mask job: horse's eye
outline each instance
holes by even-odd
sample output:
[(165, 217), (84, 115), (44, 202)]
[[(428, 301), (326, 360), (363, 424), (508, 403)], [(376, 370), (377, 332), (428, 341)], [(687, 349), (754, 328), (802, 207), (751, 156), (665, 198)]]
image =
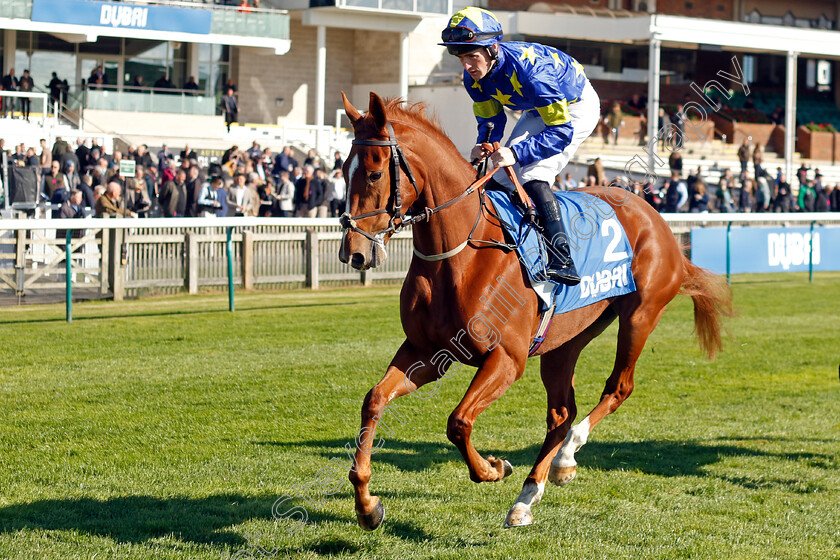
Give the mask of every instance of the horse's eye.
[(371, 182), (375, 182), (381, 179), (382, 175), (382, 172), (371, 172), (369, 176), (369, 181)]

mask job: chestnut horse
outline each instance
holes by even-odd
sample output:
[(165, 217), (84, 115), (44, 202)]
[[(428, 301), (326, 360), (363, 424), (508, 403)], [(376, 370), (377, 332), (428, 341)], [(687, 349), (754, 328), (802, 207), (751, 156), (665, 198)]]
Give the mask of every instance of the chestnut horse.
[[(406, 337), (380, 382), (367, 393), (363, 404), (354, 465), (348, 476), (354, 488), (356, 516), (363, 529), (375, 530), (385, 517), (381, 500), (369, 492), (371, 444), (378, 423), (390, 402), (442, 377), (454, 362), (478, 367), (467, 392), (447, 420), (447, 438), (460, 450), (474, 482), (498, 481), (512, 472), (509, 462), (493, 457), (483, 458), (469, 440), (476, 417), (522, 376), (540, 317), (538, 297), (530, 287), (516, 254), (480, 241), (505, 239), (499, 222), (483, 214), (479, 189), (468, 189), (476, 173), (437, 124), (426, 118), (422, 104), (404, 108), (399, 100), (384, 101), (372, 92), (368, 112), (364, 116), (343, 96), (346, 113), (353, 125), (356, 140), (343, 168), (347, 182), (347, 211), (342, 218), (345, 233), (338, 258), (361, 271), (381, 264), (386, 255), (385, 245), (400, 223), (412, 223), (414, 254), (400, 296), (401, 321)], [(547, 479), (556, 484), (567, 484), (575, 475), (575, 455), (599, 421), (618, 408), (633, 390), (634, 366), (668, 303), (680, 292), (693, 298), (696, 332), (702, 347), (712, 359), (721, 346), (720, 315), (731, 309), (731, 297), (724, 281), (685, 259), (667, 223), (644, 200), (620, 188), (585, 189), (610, 204), (624, 228), (633, 250), (632, 271), (638, 289), (633, 293), (607, 299), (567, 313), (553, 321), (537, 354), (541, 356), (541, 377), (547, 392), (547, 435), (520, 494), (507, 515), (505, 527), (533, 523), (532, 507), (541, 499)], [(617, 317), (619, 322), (616, 360), (598, 405), (579, 423), (572, 427), (577, 412), (574, 395), (575, 364), (583, 348)]]

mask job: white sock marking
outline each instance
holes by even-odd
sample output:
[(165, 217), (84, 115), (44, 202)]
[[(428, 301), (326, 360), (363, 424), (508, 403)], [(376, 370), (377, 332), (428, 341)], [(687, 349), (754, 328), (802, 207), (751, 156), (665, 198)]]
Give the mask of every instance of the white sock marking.
[(533, 483), (528, 483), (524, 485), (522, 490), (514, 505), (514, 506), (523, 505), (529, 508), (539, 503), (544, 492), (544, 483), (535, 484)]
[(576, 462), (574, 458), (575, 453), (586, 443), (590, 432), (590, 426), (589, 415), (569, 431), (559, 452), (552, 462), (555, 467), (569, 467), (576, 466)]

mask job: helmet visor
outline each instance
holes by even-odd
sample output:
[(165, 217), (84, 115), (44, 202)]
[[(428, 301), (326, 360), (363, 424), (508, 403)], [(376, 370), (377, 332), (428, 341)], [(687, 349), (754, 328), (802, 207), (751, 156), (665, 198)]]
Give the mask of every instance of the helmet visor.
[(443, 30), (441, 37), (443, 43), (470, 43), (478, 39), (479, 40), (492, 37), (496, 37), (500, 34), (496, 32), (477, 33), (466, 27), (456, 26), (458, 27), (449, 27)]

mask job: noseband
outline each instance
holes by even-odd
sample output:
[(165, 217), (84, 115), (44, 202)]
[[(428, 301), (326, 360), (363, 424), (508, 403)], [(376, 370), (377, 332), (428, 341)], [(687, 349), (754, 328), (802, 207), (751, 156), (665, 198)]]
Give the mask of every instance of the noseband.
[[(402, 200), (400, 190), (400, 169), (403, 170), (414, 188), (417, 198), (420, 196), (418, 187), (408, 162), (398, 144), (392, 125), (389, 121), (386, 125), (389, 135), (389, 140), (354, 139), (352, 145), (390, 147), (391, 156), (390, 160), (391, 192), (394, 202), (392, 211), (385, 208), (353, 216), (346, 212), (340, 217), (341, 227), (345, 230), (350, 230), (362, 235), (375, 243), (383, 243), (384, 236), (390, 233), (395, 233), (410, 223), (402, 211)], [(383, 213), (388, 214), (390, 218), (388, 228), (379, 232), (375, 236), (357, 227), (356, 220), (375, 216)], [(401, 223), (394, 224), (398, 217)]]

